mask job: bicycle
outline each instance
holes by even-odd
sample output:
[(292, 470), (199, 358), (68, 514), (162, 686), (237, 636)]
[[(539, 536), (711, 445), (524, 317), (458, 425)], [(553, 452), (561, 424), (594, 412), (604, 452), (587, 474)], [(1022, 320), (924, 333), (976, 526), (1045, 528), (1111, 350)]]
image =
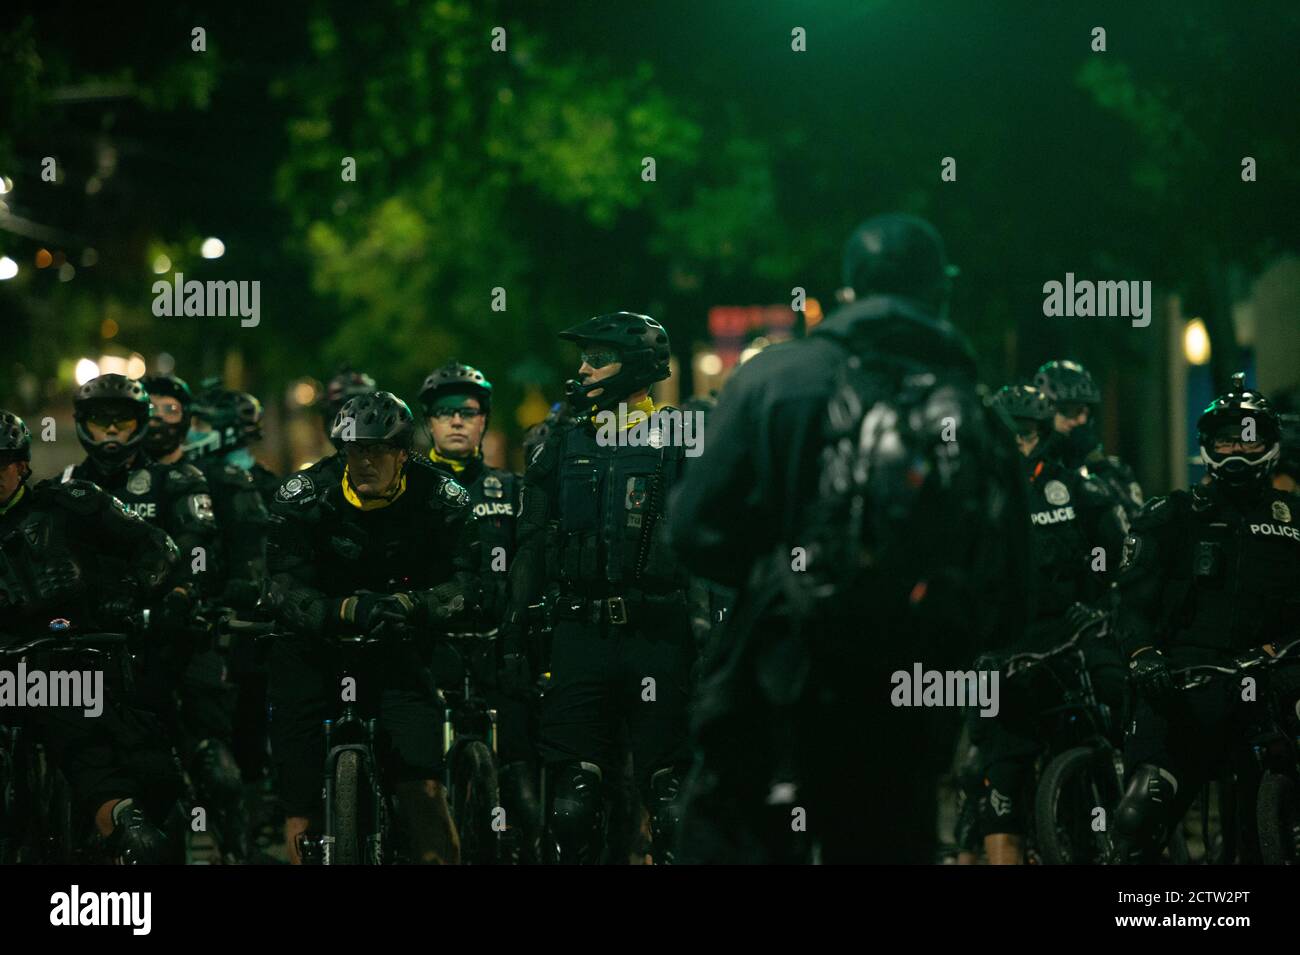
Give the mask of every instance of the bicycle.
[[(1283, 698), (1271, 677), (1273, 667), (1294, 665), (1300, 662), (1300, 640), (1296, 640), (1274, 652), (1262, 651), (1235, 659), (1231, 665), (1199, 664), (1170, 671), (1179, 690), (1198, 688), (1223, 677), (1258, 674), (1261, 678), (1260, 716), (1250, 723), (1247, 745), (1254, 762), (1262, 772), (1256, 793), (1256, 835), (1263, 864), (1300, 864), (1300, 703), (1291, 694)], [(1223, 836), (1222, 859), (1230, 862), (1235, 856), (1232, 847), (1238, 832), (1230, 815)]]
[[(74, 796), (64, 774), (53, 765), (48, 748), (37, 729), (21, 719), (11, 718), (0, 723), (0, 864), (67, 864), (80, 860), (82, 854), (74, 820)], [(55, 660), (68, 656), (105, 662), (109, 666), (116, 665), (121, 673), (119, 686), (130, 687), (131, 671), (127, 655), (121, 652), (127, 640), (127, 635), (106, 633), (72, 634), (70, 621), (58, 617), (49, 623), (50, 635), (0, 647), (0, 669), (16, 668), (35, 659)]]
[[(1045, 652), (1026, 652), (1013, 655), (1003, 663), (1008, 681), (1040, 668), (1055, 682), (1061, 702), (1042, 710), (1037, 716), (1046, 743), (1037, 763), (1041, 769), (1035, 789), (1030, 830), (1035, 840), (1032, 850), (1043, 864), (1088, 864), (1105, 858), (1107, 843), (1104, 828), (1096, 829), (1098, 808), (1108, 814), (1122, 795), (1123, 774), (1122, 755), (1114, 741), (1118, 732), (1110, 709), (1099, 701), (1087, 665), (1082, 645), (1084, 638), (1105, 639), (1108, 618), (1103, 617), (1086, 623), (1066, 643)], [(1067, 663), (1066, 668), (1045, 665), (1054, 661)]]
[(497, 713), (482, 695), (473, 673), (494, 653), (497, 629), (485, 632), (448, 634), (441, 644), (457, 658), (461, 675), (460, 687), (443, 689), (438, 693), (444, 702), (443, 749), (451, 814), (460, 835), (462, 861), (468, 864), (495, 864), (511, 856), (512, 846), (506, 845), (503, 836), (509, 832), (501, 805), (497, 765)]

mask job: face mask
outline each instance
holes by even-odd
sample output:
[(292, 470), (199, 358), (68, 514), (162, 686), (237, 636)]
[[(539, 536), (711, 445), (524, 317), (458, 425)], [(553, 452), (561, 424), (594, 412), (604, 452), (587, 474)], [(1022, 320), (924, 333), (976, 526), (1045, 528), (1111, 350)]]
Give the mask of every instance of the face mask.
[(186, 452), (197, 458), (214, 452), (220, 448), (220, 434), (215, 431), (199, 431), (192, 429), (187, 434), (185, 446)]
[(255, 459), (249, 448), (242, 448), (231, 452), (227, 455), (225, 459), (227, 463), (246, 471), (251, 470), (255, 463)]
[(1100, 443), (1091, 420), (1074, 428), (1066, 435), (1061, 435), (1064, 439), (1064, 454), (1068, 462), (1073, 466), (1081, 464), (1087, 457)]

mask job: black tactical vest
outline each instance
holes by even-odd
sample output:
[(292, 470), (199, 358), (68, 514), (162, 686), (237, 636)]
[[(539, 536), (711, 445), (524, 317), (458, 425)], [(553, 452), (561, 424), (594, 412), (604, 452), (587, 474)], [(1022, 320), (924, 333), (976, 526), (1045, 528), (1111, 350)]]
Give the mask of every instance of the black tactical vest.
[(555, 524), (551, 575), (566, 592), (583, 596), (620, 595), (630, 586), (654, 594), (684, 589), (686, 581), (668, 549), (662, 518), (669, 490), (679, 474), (685, 450), (679, 446), (647, 446), (601, 445), (592, 426), (580, 424), (564, 429), (548, 440), (560, 440), (557, 482), (551, 514)]

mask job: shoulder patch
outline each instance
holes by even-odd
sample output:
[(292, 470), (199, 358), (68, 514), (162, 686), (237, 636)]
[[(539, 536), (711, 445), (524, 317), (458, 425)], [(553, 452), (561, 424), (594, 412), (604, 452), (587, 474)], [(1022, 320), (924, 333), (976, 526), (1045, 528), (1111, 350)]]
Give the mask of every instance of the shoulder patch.
[(449, 503), (458, 506), (469, 506), (470, 498), (468, 491), (456, 481), (450, 478), (444, 478), (440, 493), (443, 499)]
[(287, 503), (306, 503), (314, 499), (316, 495), (316, 490), (311, 478), (304, 473), (299, 473), (288, 478), (281, 484), (275, 495), (277, 501)]
[(125, 507), (120, 500), (104, 491), (97, 485), (92, 482), (70, 478), (63, 483), (43, 485), (49, 490), (52, 498), (63, 506), (79, 514), (91, 514), (100, 506), (106, 498), (119, 509), (125, 511)]

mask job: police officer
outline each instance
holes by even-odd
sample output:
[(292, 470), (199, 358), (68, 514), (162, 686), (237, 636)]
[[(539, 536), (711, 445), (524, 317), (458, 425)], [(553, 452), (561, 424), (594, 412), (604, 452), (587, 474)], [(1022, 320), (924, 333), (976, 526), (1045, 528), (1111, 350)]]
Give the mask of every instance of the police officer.
[[(488, 612), (479, 625), (484, 630), (497, 628), (505, 609), (509, 565), (516, 551), (516, 527), (522, 482), (517, 474), (485, 465), (481, 445), (491, 414), (492, 385), (481, 371), (453, 359), (427, 376), (420, 391), (420, 400), (432, 444), (429, 456), (434, 465), (467, 489), (477, 524), (481, 555), (480, 577)], [(488, 701), (498, 712), (501, 795), (509, 826), (519, 834), (519, 861), (526, 863), (536, 862), (541, 813), (536, 788), (535, 719), (532, 703), (491, 690)]]
[(1152, 859), (1163, 845), (1170, 826), (1180, 819), (1204, 780), (1217, 770), (1240, 738), (1252, 704), (1241, 701), (1241, 684), (1229, 678), (1184, 691), (1173, 692), (1170, 669), (1206, 663), (1227, 664), (1237, 654), (1294, 639), (1300, 628), (1300, 531), (1297, 527), (1294, 496), (1271, 487), (1270, 479), (1280, 453), (1280, 430), (1276, 414), (1266, 396), (1245, 387), (1243, 374), (1236, 374), (1229, 391), (1215, 399), (1198, 420), (1200, 447), (1210, 482), (1151, 500), (1140, 512), (1125, 543), (1119, 583), (1120, 640), (1139, 695), (1123, 753), (1130, 781), (1114, 817), (1114, 851), (1118, 861)]
[[(225, 388), (216, 383), (205, 389), (191, 405), (192, 421), (186, 444), (186, 458), (204, 473), (212, 489), (214, 508), (222, 534), (223, 550), (221, 603), (240, 611), (253, 611), (266, 589), (266, 537), (269, 525), (269, 509), (282, 480), (253, 457), (251, 446), (262, 438), (263, 405), (253, 394)], [(243, 778), (251, 783), (261, 780), (269, 770), (266, 754), (266, 675), (262, 655), (253, 641), (236, 639), (227, 655), (230, 675), (238, 690), (232, 718), (232, 749)]]
[(251, 446), (263, 438), (264, 408), (259, 399), (251, 394), (214, 385), (200, 394), (192, 409), (193, 421), (188, 441), (196, 464), (202, 467), (201, 459), (214, 456), (225, 464), (246, 472), (268, 507), (283, 480), (255, 458)]
[(1096, 429), (1097, 410), (1101, 401), (1101, 393), (1090, 373), (1079, 363), (1068, 360), (1053, 360), (1042, 364), (1035, 375), (1034, 384), (1053, 403), (1055, 431), (1064, 437), (1061, 447), (1063, 460), (1070, 468), (1083, 468), (1109, 491), (1115, 502), (1123, 508), (1126, 519), (1131, 520), (1143, 503), (1142, 490), (1131, 468), (1117, 457), (1106, 454)]
[[(1017, 385), (1003, 387), (994, 398), (994, 404), (1010, 421), (1025, 465), (1030, 491), (1031, 550), (1034, 568), (1031, 617), (1024, 644), (1012, 649), (1044, 651), (1067, 641), (1078, 624), (1086, 620), (1086, 607), (1101, 603), (1110, 578), (1111, 563), (1119, 558), (1127, 524), (1107, 489), (1086, 471), (1069, 467), (1065, 459), (1063, 433), (1053, 429), (1053, 416), (1060, 416), (1046, 396), (1035, 386)], [(1023, 864), (1026, 801), (1031, 798), (1032, 765), (1040, 746), (1035, 724), (1039, 711), (1057, 703), (1055, 685), (1045, 686), (1041, 679), (1031, 685), (1004, 684), (999, 714), (990, 719), (979, 718), (972, 721), (972, 737), (984, 756), (983, 784), (986, 791), (985, 848), (989, 864)], [(1118, 726), (1126, 676), (1116, 649), (1095, 639), (1083, 645), (1085, 660), (1100, 700), (1113, 708)]]
[[(203, 578), (205, 598), (238, 609), (250, 609), (259, 598), (265, 573), (263, 537), (268, 515), (247, 475), (210, 457), (194, 460), (183, 447), (195, 403), (188, 384), (176, 375), (160, 374), (139, 379), (148, 392), (152, 410), (143, 446), (156, 463), (173, 467), (187, 462), (197, 467), (212, 490), (212, 509), (219, 531), (214, 549), (207, 555)], [(183, 666), (178, 727), (182, 734), (181, 746), (198, 792), (212, 814), (215, 827), (221, 834), (223, 856), (230, 861), (244, 857), (240, 772), (233, 745), (237, 685), (231, 680), (226, 656), (209, 644), (185, 647), (177, 666)]]
[(518, 552), (511, 574), (510, 613), (503, 638), (508, 673), (518, 678), (528, 609), (553, 584), (558, 590), (547, 686), (541, 703), (540, 750), (546, 767), (547, 827), (544, 849), (550, 861), (596, 863), (602, 859), (606, 803), (621, 774), (620, 734), (625, 728), (638, 785), (651, 819), (654, 861), (672, 861), (677, 794), (686, 756), (688, 684), (695, 652), (685, 597), (686, 578), (666, 547), (663, 507), (684, 458), (681, 443), (664, 439), (648, 387), (669, 375), (669, 337), (660, 323), (644, 315), (620, 312), (595, 317), (560, 333), (581, 348), (581, 381), (568, 382), (574, 419), (557, 424), (534, 454), (525, 474)]
[[(673, 539), (689, 571), (739, 590), (715, 664), (704, 675), (693, 718), (695, 760), (688, 785), (682, 842), (692, 861), (713, 862), (832, 861), (932, 862), (939, 758), (928, 766), (925, 754), (943, 749), (924, 713), (890, 706), (890, 673), (921, 659), (927, 666), (966, 665), (984, 640), (1017, 638), (1024, 604), (1023, 559), (1027, 529), (1023, 492), (1003, 427), (985, 413), (977, 391), (974, 354), (965, 336), (945, 319), (952, 275), (940, 237), (930, 224), (906, 215), (883, 215), (863, 223), (845, 243), (841, 308), (804, 339), (768, 347), (734, 371), (711, 414), (703, 455), (690, 465), (668, 511)], [(859, 434), (878, 433), (885, 448), (901, 435), (883, 418), (876, 429), (860, 429), (862, 411), (837, 384), (846, 370), (875, 359), (948, 381), (948, 393), (980, 408), (958, 428), (951, 465), (980, 485), (966, 503), (971, 517), (943, 530), (942, 542), (917, 525), (906, 536), (916, 574), (904, 582), (894, 564), (853, 553), (866, 581), (857, 592), (835, 589), (811, 609), (803, 579), (822, 565), (809, 557), (815, 517), (847, 481), (822, 482), (829, 428), (847, 428), (843, 443), (857, 448)], [(885, 491), (905, 504), (911, 473)], [(848, 533), (851, 514), (840, 525), (817, 521), (826, 534)], [(886, 403), (902, 393), (889, 382), (876, 395)]]
[(183, 461), (167, 464), (151, 460), (143, 447), (153, 407), (142, 383), (117, 374), (103, 374), (82, 385), (73, 399), (77, 436), (87, 455), (83, 463), (65, 468), (61, 481), (90, 481), (122, 500), (127, 509), (168, 532), (182, 555), (173, 588), (163, 606), (172, 620), (182, 622), (202, 589), (202, 570), (218, 534), (208, 484), (199, 470)]
[[(333, 713), (331, 702), (337, 699), (338, 658), (331, 637), (372, 631), (385, 620), (425, 629), (456, 625), (459, 615), (478, 613), (474, 576), (477, 565), (468, 492), (411, 451), (416, 422), (406, 404), (391, 393), (379, 392), (350, 398), (339, 411), (331, 437), (343, 447), (343, 467), (336, 483), (321, 483), (319, 470), (295, 473), (282, 484), (273, 506), (269, 558), (276, 615), (291, 635), (276, 640), (271, 656), (272, 750), (286, 815), (285, 837), (291, 861), (300, 862), (298, 838), (319, 815), (323, 750), (322, 721)], [(418, 861), (456, 863), (459, 849), (441, 782), (441, 715), (428, 665), (428, 643), (417, 646), (399, 643), (384, 649), (379, 686), (360, 686), (362, 704), (376, 708), (396, 768), (398, 803)]]
[(251, 609), (263, 593), (265, 578), (265, 537), (269, 519), (267, 504), (282, 480), (256, 462), (248, 445), (261, 437), (262, 406), (251, 394), (212, 386), (188, 406), (193, 419), (185, 458), (203, 473), (212, 490), (214, 511), (221, 529), (223, 559), (219, 575), (208, 588), (219, 593), (223, 604), (241, 610)]
[[(30, 487), (31, 435), (23, 420), (8, 411), (0, 411), (0, 638), (30, 638), (46, 630), (52, 620), (61, 617), (86, 632), (117, 630), (126, 615), (152, 600), (170, 576), (177, 559), (176, 548), (164, 532), (123, 508), (120, 502), (91, 483), (78, 480), (42, 482)], [(156, 720), (124, 705), (120, 686), (108, 684), (103, 712), (91, 719), (79, 708), (45, 708), (29, 711), (27, 716), (41, 726), (56, 764), (70, 781), (79, 814), (91, 817), (110, 857), (126, 865), (166, 861), (165, 836), (149, 819), (161, 819), (181, 790), (169, 749), (156, 745), (161, 733)]]

